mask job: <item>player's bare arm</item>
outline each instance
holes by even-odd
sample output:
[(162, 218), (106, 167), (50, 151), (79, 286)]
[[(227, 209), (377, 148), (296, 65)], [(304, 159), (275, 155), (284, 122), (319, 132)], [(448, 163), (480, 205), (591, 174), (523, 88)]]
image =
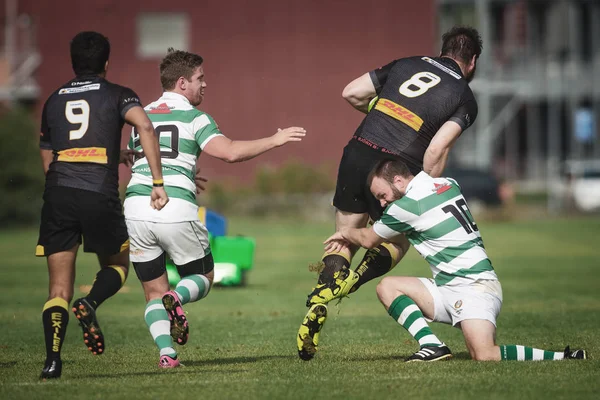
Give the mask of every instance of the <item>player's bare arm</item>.
[(449, 121), (442, 125), (433, 138), (425, 152), (423, 160), (423, 170), (431, 176), (434, 177), (440, 177), (446, 165), (449, 152), (452, 147), (462, 132), (461, 126), (455, 122)]
[(376, 234), (372, 227), (366, 227), (364, 228), (343, 228), (331, 236), (324, 242), (326, 251), (331, 251), (347, 245), (347, 243), (353, 244), (365, 248), (369, 249), (377, 247), (386, 240)]
[(301, 141), (306, 134), (306, 129), (299, 127), (290, 127), (285, 129), (279, 129), (274, 135), (260, 139), (243, 141), (241, 140), (232, 140), (224, 136), (219, 136), (214, 138), (207, 143), (203, 150), (206, 153), (229, 163), (242, 162), (253, 158), (277, 147), (279, 147), (287, 143)]
[(53, 152), (52, 150), (44, 149), (40, 149), (40, 154), (42, 162), (43, 170), (45, 175), (47, 174), (51, 161), (52, 163), (53, 157)]
[(142, 147), (152, 173), (153, 180), (162, 180), (162, 167), (160, 159), (160, 147), (154, 131), (153, 126), (142, 107), (132, 107), (125, 115), (125, 121), (136, 129), (139, 134)]
[(152, 124), (142, 107), (133, 107), (125, 113), (125, 121), (136, 129), (140, 136), (140, 141), (141, 145), (150, 167), (154, 184), (151, 196), (151, 206), (155, 209), (160, 210), (168, 203), (169, 199), (164, 189), (163, 184), (162, 167), (160, 157), (160, 147)]
[(344, 89), (341, 96), (352, 105), (356, 109), (366, 114), (368, 111), (368, 107), (370, 100), (374, 98), (377, 94), (369, 73), (365, 73), (348, 84)]

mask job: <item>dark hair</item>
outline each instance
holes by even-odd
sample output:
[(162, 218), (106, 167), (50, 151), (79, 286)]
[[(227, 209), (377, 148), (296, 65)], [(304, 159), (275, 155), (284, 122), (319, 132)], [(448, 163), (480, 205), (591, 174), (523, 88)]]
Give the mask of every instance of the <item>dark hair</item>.
[(383, 178), (386, 182), (392, 183), (395, 176), (401, 176), (405, 178), (412, 176), (412, 174), (408, 168), (408, 167), (403, 161), (396, 159), (385, 159), (378, 162), (368, 175), (367, 182), (367, 187), (370, 188), (375, 177)]
[(73, 70), (77, 76), (86, 75), (97, 75), (105, 72), (105, 65), (109, 58), (110, 52), (110, 44), (107, 38), (103, 35), (99, 33), (91, 31), (85, 31), (77, 34), (72, 40), (70, 44), (70, 51)]
[(203, 58), (199, 55), (184, 51), (169, 48), (167, 54), (163, 59), (160, 65), (160, 74), (161, 84), (164, 90), (172, 90), (180, 76), (190, 81), (195, 69), (199, 67), (203, 62)]
[(483, 43), (481, 38), (477, 30), (471, 27), (463, 26), (455, 26), (447, 32), (442, 35), (442, 43), (441, 56), (448, 56), (466, 63), (470, 62), (473, 56), (479, 57), (482, 51)]

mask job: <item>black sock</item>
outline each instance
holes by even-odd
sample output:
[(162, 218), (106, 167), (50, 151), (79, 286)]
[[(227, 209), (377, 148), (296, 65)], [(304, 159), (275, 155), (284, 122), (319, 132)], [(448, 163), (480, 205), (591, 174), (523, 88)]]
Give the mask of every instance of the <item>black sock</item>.
[(86, 298), (94, 308), (98, 307), (107, 299), (117, 293), (124, 283), (124, 274), (122, 275), (122, 270), (118, 267), (114, 266), (110, 266), (100, 270), (97, 274), (95, 280), (89, 293)]
[(60, 354), (66, 333), (69, 316), (68, 309), (68, 304), (66, 300), (57, 297), (46, 302), (43, 309), (42, 316), (45, 340), (46, 348), (46, 356), (47, 360), (56, 359), (60, 359)]
[(338, 254), (326, 254), (322, 259), (323, 264), (324, 262), (324, 267), (319, 276), (318, 284), (333, 282), (334, 276), (335, 272), (339, 271), (345, 268), (349, 268), (350, 264), (348, 260), (344, 257)]
[(356, 291), (360, 286), (369, 281), (383, 275), (391, 270), (396, 265), (397, 261), (394, 260), (387, 247), (383, 245), (379, 245), (378, 247), (367, 250), (361, 262), (355, 271), (359, 274), (359, 279), (352, 288), (351, 292)]

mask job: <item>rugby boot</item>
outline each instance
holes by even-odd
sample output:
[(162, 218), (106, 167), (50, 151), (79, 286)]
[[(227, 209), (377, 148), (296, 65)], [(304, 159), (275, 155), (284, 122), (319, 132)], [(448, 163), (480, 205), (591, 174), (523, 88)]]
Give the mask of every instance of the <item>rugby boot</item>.
[(450, 350), (445, 344), (441, 346), (424, 346), (420, 348), (420, 350), (415, 353), (406, 360), (406, 362), (429, 362), (438, 361), (451, 358), (452, 354)]
[(95, 355), (100, 355), (104, 353), (105, 347), (104, 337), (97, 320), (95, 310), (85, 298), (80, 298), (73, 302), (72, 310), (76, 317), (82, 329), (84, 342), (89, 351), (90, 351)]
[(360, 277), (356, 272), (346, 267), (334, 273), (333, 280), (326, 283), (319, 283), (308, 296), (306, 306), (309, 307), (314, 304), (326, 304), (335, 299), (341, 299), (347, 295)]
[(297, 340), (298, 352), (300, 358), (306, 361), (311, 360), (314, 356), (318, 347), (319, 335), (327, 317), (327, 306), (323, 304), (313, 304), (310, 308), (303, 321), (298, 332)]
[(164, 355), (160, 357), (159, 364), (158, 363), (159, 368), (163, 368), (166, 369), (179, 367), (182, 365), (181, 364), (177, 358), (177, 357), (174, 358), (167, 355)]
[(59, 359), (53, 359), (49, 360), (46, 360), (42, 371), (40, 376), (40, 380), (55, 379), (60, 378), (62, 370), (62, 361)]
[(170, 322), (170, 331), (172, 339), (179, 345), (185, 345), (189, 337), (189, 326), (183, 309), (177, 293), (173, 291), (169, 291), (161, 298), (168, 315)]
[(580, 349), (572, 351), (569, 346), (567, 346), (564, 351), (564, 359), (587, 359), (587, 354), (585, 350)]

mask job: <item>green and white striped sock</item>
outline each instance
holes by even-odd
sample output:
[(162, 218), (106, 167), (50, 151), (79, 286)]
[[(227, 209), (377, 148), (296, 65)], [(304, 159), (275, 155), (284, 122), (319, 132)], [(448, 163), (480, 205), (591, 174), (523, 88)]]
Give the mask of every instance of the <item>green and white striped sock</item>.
[(537, 349), (520, 345), (500, 345), (501, 360), (531, 361), (550, 360), (560, 360), (564, 359), (564, 352), (555, 352)]
[(174, 348), (170, 332), (170, 321), (161, 299), (154, 299), (156, 300), (151, 300), (147, 303), (145, 313), (145, 320), (154, 341), (160, 352), (160, 356), (167, 355), (174, 358), (178, 355)]
[(207, 295), (210, 289), (210, 282), (204, 275), (196, 274), (186, 276), (177, 284), (175, 291), (178, 295), (182, 304), (183, 305), (190, 302), (194, 302), (203, 298)]
[(419, 343), (420, 347), (427, 346), (439, 346), (443, 344), (433, 333), (427, 323), (421, 311), (412, 299), (405, 295), (401, 295), (393, 301), (388, 310), (389, 315), (407, 330)]

